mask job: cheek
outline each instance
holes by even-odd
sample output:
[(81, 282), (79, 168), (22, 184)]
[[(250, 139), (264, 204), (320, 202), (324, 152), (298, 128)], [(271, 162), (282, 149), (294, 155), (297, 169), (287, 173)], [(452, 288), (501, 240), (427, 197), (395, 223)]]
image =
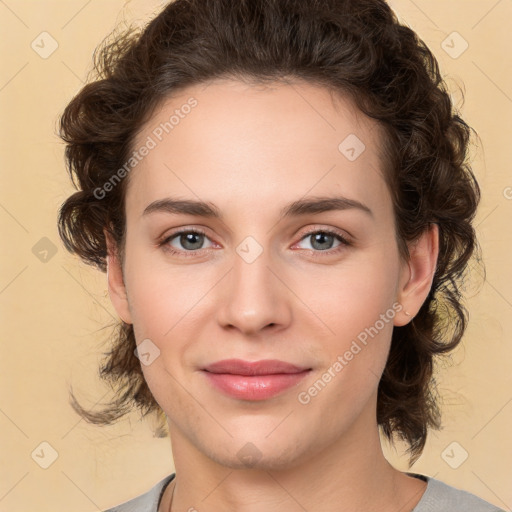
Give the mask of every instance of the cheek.
[[(373, 326), (380, 317), (388, 311), (388, 317), (396, 315), (396, 296), (399, 267), (391, 255), (381, 254), (376, 256), (370, 255), (366, 258), (359, 258), (352, 263), (341, 266), (337, 269), (333, 268), (331, 272), (318, 273), (314, 279), (307, 279), (303, 288), (297, 293), (307, 298), (307, 304), (328, 329), (324, 331), (345, 342), (354, 338), (366, 328)], [(384, 329), (389, 335), (392, 325), (392, 321)]]
[(126, 262), (126, 275), (129, 304), (135, 330), (145, 337), (153, 337), (164, 340), (180, 322), (194, 316), (194, 309), (209, 288), (204, 279), (191, 279), (191, 271), (184, 267), (173, 268), (169, 265), (163, 265), (155, 255), (140, 254), (135, 249), (130, 256), (130, 260)]
[(397, 312), (397, 308), (369, 296), (366, 301), (353, 302), (347, 305), (352, 306), (352, 311), (339, 313), (336, 321), (333, 319), (331, 324), (335, 334), (322, 343), (323, 359), (324, 363), (310, 380), (298, 389), (296, 399), (301, 405), (303, 413), (314, 426), (320, 420), (318, 427), (328, 432), (339, 432), (350, 426), (366, 410), (374, 410), (367, 407), (376, 396), (379, 382), (387, 361), (393, 328), (393, 319)]
[[(394, 319), (401, 309), (401, 305), (396, 302), (396, 293), (399, 270), (398, 260), (392, 258), (395, 253), (391, 250), (375, 256), (371, 255), (328, 275), (319, 276), (315, 281), (315, 288), (308, 296), (308, 304), (322, 321), (322, 332), (327, 333), (322, 343), (323, 357), (323, 366), (311, 392), (323, 395), (317, 403), (326, 406), (329, 400), (349, 406), (363, 405), (369, 397), (376, 389), (387, 360), (393, 328)], [(305, 390), (308, 395), (305, 400), (313, 397)]]

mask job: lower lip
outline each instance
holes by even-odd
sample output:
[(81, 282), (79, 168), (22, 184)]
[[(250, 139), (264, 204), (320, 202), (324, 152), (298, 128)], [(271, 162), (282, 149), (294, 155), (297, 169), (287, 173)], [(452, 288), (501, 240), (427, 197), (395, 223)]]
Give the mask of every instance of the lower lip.
[(212, 385), (229, 396), (240, 399), (257, 401), (268, 399), (297, 384), (311, 371), (309, 369), (299, 373), (250, 376), (227, 374), (218, 374), (205, 371), (203, 372), (207, 377)]

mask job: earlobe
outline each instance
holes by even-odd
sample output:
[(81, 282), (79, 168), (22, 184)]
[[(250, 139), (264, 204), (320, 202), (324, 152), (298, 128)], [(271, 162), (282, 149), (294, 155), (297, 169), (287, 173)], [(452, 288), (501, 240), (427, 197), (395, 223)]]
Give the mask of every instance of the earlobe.
[(106, 260), (107, 266), (107, 279), (108, 289), (111, 301), (117, 313), (123, 322), (128, 323), (132, 323), (127, 294), (121, 264), (116, 245), (106, 230), (104, 230), (107, 248), (107, 256)]
[(422, 233), (420, 237), (409, 245), (409, 251), (410, 257), (407, 263), (403, 267), (397, 298), (402, 307), (401, 314), (395, 316), (394, 325), (401, 326), (410, 322), (418, 312), (424, 302), (429, 294), (436, 269), (437, 261), (439, 250), (439, 230), (437, 224), (431, 224), (429, 228)]

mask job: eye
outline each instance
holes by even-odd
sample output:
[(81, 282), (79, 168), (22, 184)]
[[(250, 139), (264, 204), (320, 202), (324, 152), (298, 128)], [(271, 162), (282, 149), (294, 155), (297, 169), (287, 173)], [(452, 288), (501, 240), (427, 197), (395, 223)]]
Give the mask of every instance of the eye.
[[(211, 240), (209, 246), (203, 247), (205, 240), (209, 240), (205, 232), (199, 229), (195, 228), (175, 232), (163, 239), (159, 244), (165, 251), (182, 256), (194, 256), (196, 252), (213, 247)], [(309, 240), (310, 247), (301, 247), (310, 251), (316, 256), (323, 256), (319, 253), (334, 254), (352, 244), (339, 232), (327, 229), (317, 229), (307, 233), (301, 238), (301, 242)], [(339, 245), (332, 246), (337, 241)]]
[[(302, 237), (301, 241), (309, 241), (310, 247), (305, 247), (305, 249), (312, 250), (315, 252), (327, 252), (330, 254), (337, 252), (347, 246), (351, 245), (349, 241), (339, 232), (326, 229), (317, 230), (311, 231)], [(333, 244), (338, 240), (338, 245), (334, 246), (333, 250)]]
[(176, 232), (162, 240), (159, 244), (161, 246), (167, 251), (176, 254), (180, 253), (189, 256), (185, 253), (193, 253), (205, 248), (203, 245), (205, 240), (209, 240), (205, 233), (198, 229), (189, 229)]

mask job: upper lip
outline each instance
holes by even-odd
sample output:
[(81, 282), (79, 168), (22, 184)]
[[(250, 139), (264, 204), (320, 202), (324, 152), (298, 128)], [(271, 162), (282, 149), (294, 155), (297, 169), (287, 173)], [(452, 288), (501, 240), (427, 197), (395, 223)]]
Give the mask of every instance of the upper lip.
[(251, 376), (258, 375), (282, 374), (299, 373), (311, 369), (306, 367), (301, 367), (279, 360), (274, 360), (246, 361), (239, 359), (227, 359), (213, 363), (202, 369), (212, 373), (230, 374)]

